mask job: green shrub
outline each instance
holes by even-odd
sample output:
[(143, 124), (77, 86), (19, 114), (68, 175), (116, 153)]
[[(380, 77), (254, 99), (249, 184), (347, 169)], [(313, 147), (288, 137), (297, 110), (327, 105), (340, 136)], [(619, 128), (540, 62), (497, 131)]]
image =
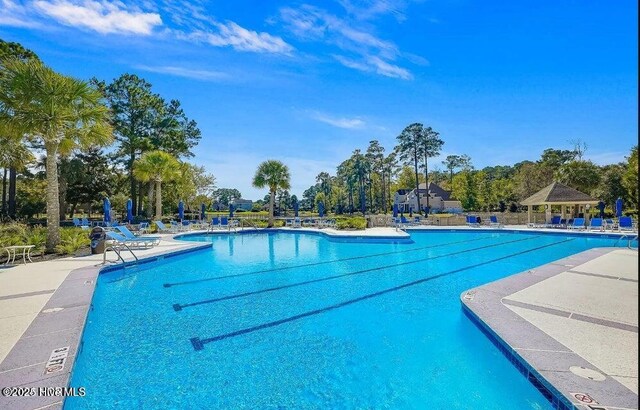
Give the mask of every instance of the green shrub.
[(337, 229), (342, 230), (349, 230), (353, 229), (358, 230), (364, 230), (366, 227), (366, 221), (364, 217), (336, 217), (336, 225)]
[(24, 238), (26, 244), (35, 246), (31, 253), (32, 254), (44, 254), (46, 245), (47, 231), (45, 227), (37, 226), (26, 230)]
[[(268, 228), (268, 219), (240, 219), (240, 226), (247, 228), (253, 227), (260, 228)], [(285, 226), (285, 220), (274, 220), (274, 227), (281, 227)]]
[(60, 254), (75, 254), (79, 250), (90, 245), (90, 240), (88, 236), (88, 232), (79, 228), (65, 228), (60, 230), (60, 235), (61, 239), (60, 243), (56, 248), (56, 252)]

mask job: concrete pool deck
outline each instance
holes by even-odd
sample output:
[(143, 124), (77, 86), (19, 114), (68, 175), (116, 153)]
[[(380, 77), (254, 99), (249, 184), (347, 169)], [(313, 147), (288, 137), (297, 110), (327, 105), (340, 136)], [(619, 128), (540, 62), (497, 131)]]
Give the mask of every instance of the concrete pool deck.
[(542, 391), (555, 397), (550, 398), (569, 408), (638, 409), (638, 250), (612, 248), (595, 248), (513, 276), (464, 292), (461, 299), (465, 311), (511, 361)]
[[(0, 387), (15, 386), (26, 387), (62, 387), (67, 385), (98, 274), (101, 268), (102, 254), (89, 256), (64, 258), (49, 261), (15, 265), (7, 267), (0, 264)], [(367, 237), (401, 239), (409, 237), (407, 232), (393, 228), (371, 228), (364, 231), (339, 231), (331, 229), (304, 228), (277, 228), (282, 230), (320, 233), (337, 237)], [(209, 247), (210, 244), (179, 241), (173, 239), (180, 234), (164, 234), (159, 245), (151, 249), (134, 251), (141, 260), (179, 252)], [(34, 397), (0, 397), (0, 408), (24, 409), (47, 408), (61, 408), (63, 400), (62, 396)], [(54, 349), (68, 346), (63, 370), (45, 375), (44, 370)], [(477, 230), (477, 228), (455, 227), (422, 227), (423, 229), (448, 231), (462, 229)], [(511, 228), (528, 232), (536, 230), (519, 227), (506, 227), (505, 232)], [(122, 256), (130, 263), (135, 259), (125, 251)], [(218, 233), (229, 233), (225, 231), (214, 231)], [(207, 231), (193, 231), (187, 233), (194, 233)], [(245, 231), (256, 231), (252, 228)]]

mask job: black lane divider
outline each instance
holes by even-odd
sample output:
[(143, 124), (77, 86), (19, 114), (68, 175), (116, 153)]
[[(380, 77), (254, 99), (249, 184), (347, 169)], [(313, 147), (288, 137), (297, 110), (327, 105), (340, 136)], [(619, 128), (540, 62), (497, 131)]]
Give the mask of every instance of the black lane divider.
[(201, 339), (196, 337), (189, 339), (195, 351), (203, 350), (205, 344), (214, 342), (250, 333), (301, 319), (307, 317), (323, 313), (386, 294), (433, 280), (478, 267), (496, 262), (513, 257), (575, 240), (574, 238), (564, 240), (544, 245), (484, 262), (446, 272), (433, 276), (420, 279), (390, 288), (369, 294), (333, 305), (299, 314), (282, 319), (243, 329), (209, 338)]
[(495, 244), (492, 244), (476, 248), (462, 250), (451, 253), (423, 258), (417, 260), (407, 261), (389, 265), (379, 266), (373, 268), (341, 274), (320, 278), (269, 288), (232, 295), (225, 296), (207, 300), (184, 304), (173, 304), (174, 311), (180, 311), (186, 307), (191, 307), (244, 297), (274, 291), (301, 286), (309, 284), (331, 280), (348, 276), (372, 272), (386, 269), (401, 266), (452, 256), (471, 251), (479, 250), (517, 242), (526, 241), (540, 237), (538, 236), (514, 240)]
[(364, 259), (374, 257), (403, 253), (432, 248), (444, 247), (445, 246), (471, 242), (493, 238), (490, 236), (485, 236), (483, 237), (440, 244), (389, 252), (351, 257), (311, 263), (307, 264), (287, 266), (283, 267), (248, 272), (202, 279), (187, 281), (172, 283), (166, 283), (162, 285), (167, 288), (174, 286), (186, 285), (235, 277), (245, 276), (270, 272), (287, 270), (291, 269), (302, 268), (352, 260)]

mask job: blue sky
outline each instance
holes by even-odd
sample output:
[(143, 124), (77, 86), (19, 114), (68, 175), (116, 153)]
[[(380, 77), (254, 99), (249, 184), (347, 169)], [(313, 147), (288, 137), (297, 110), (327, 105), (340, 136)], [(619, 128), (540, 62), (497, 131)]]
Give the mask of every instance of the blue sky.
[(622, 161), (638, 138), (638, 11), (636, 1), (601, 2), (422, 0), (341, 0), (324, 2), (167, 0), (158, 1), (52, 0), (0, 0), (0, 38), (23, 43), (57, 71), (85, 79), (95, 76), (109, 81), (128, 71), (144, 77), (166, 98), (179, 98), (189, 116), (197, 121), (204, 135), (193, 160), (216, 176), (220, 187), (237, 187), (248, 199), (262, 198), (265, 192), (251, 188), (251, 178), (259, 161), (278, 158), (291, 167), (293, 193), (300, 195), (321, 171), (335, 172), (335, 167), (356, 148), (365, 149), (371, 139), (378, 139), (387, 150), (393, 149), (395, 138), (408, 123), (421, 122), (439, 131), (445, 143), (442, 154), (469, 154), (477, 168), (537, 159), (544, 148), (571, 148), (568, 140), (580, 139), (589, 144), (586, 157), (600, 164)]

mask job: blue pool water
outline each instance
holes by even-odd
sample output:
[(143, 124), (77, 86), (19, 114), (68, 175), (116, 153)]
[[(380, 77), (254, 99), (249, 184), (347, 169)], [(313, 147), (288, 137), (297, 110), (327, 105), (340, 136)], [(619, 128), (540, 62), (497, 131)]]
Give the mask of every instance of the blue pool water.
[(458, 296), (465, 290), (594, 247), (613, 246), (616, 239), (496, 232), (413, 232), (410, 243), (366, 243), (328, 240), (325, 236), (296, 233), (275, 233), (186, 236), (183, 240), (211, 242), (212, 248), (137, 266), (103, 273), (99, 277), (83, 338), (83, 344), (72, 374), (72, 386), (87, 388), (87, 397), (67, 399), (66, 409), (121, 408), (191, 408), (304, 409), (401, 408), (551, 409), (545, 398), (533, 387), (462, 312)]

